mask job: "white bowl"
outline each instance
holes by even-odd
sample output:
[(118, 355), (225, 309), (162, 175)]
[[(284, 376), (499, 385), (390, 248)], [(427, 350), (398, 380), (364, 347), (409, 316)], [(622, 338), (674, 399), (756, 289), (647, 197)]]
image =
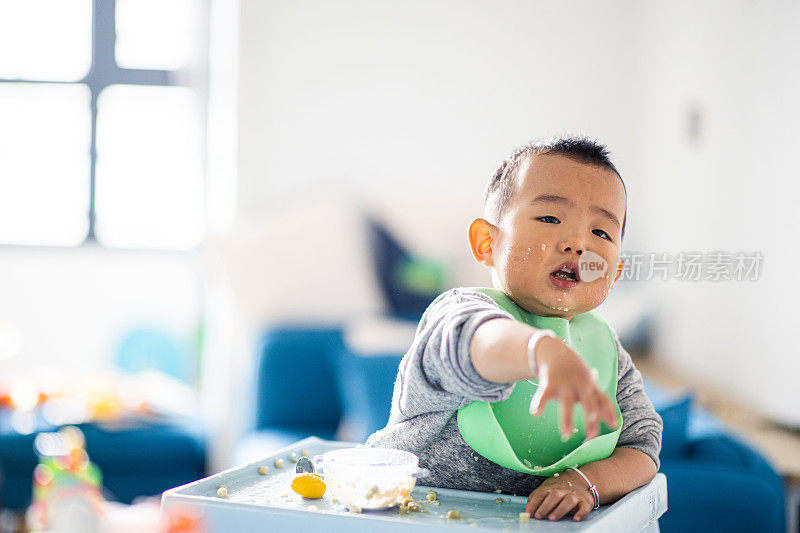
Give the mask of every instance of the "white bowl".
[(376, 448), (347, 448), (327, 452), (314, 461), (321, 467), (330, 496), (350, 508), (355, 507), (361, 509), (381, 509), (390, 507), (402, 502), (405, 497), (409, 496), (415, 485), (416, 478), (428, 475), (428, 470), (419, 468), (419, 459), (415, 454), (401, 450)]

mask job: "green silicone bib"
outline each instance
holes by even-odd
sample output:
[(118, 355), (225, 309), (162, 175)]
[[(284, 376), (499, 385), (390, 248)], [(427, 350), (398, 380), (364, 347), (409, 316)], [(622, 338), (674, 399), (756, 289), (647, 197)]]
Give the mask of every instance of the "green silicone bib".
[(466, 443), (478, 453), (496, 464), (521, 472), (544, 476), (563, 471), (566, 467), (579, 465), (609, 457), (616, 446), (622, 426), (621, 412), (616, 400), (618, 353), (615, 340), (605, 321), (594, 311), (576, 315), (571, 321), (555, 317), (543, 317), (530, 313), (518, 306), (500, 290), (485, 288), (472, 288), (489, 296), (504, 310), (508, 312), (516, 319), (537, 328), (551, 329), (576, 352), (581, 356), (590, 368), (597, 369), (597, 385), (611, 399), (617, 413), (619, 424), (615, 430), (600, 421), (600, 435), (583, 443), (586, 428), (584, 412), (580, 405), (576, 405), (573, 414), (573, 424), (577, 431), (567, 441), (561, 440), (559, 406), (555, 401), (549, 402), (540, 416), (529, 415), (529, 404), (538, 387), (535, 380), (517, 382), (508, 400), (492, 403), (476, 401), (458, 410), (457, 421), (460, 432)]

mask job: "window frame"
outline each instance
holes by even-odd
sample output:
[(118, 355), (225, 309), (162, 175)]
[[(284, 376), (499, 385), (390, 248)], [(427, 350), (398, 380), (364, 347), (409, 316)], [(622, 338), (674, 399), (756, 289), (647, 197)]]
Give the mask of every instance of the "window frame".
[[(91, 60), (89, 71), (82, 79), (74, 81), (39, 79), (9, 79), (0, 77), (0, 84), (11, 83), (79, 85), (89, 87), (91, 98), (90, 102), (91, 120), (89, 191), (88, 224), (86, 237), (79, 245), (72, 246), (0, 243), (4, 247), (67, 248), (74, 248), (87, 245), (106, 247), (96, 237), (96, 195), (97, 129), (97, 101), (103, 90), (110, 85), (178, 86), (191, 88), (197, 92), (203, 104), (200, 116), (201, 130), (201, 141), (204, 146), (207, 141), (207, 135), (205, 130), (207, 123), (207, 96), (206, 91), (208, 48), (208, 2), (198, 2), (201, 18), (204, 38), (198, 48), (203, 57), (202, 70), (202, 77), (199, 84), (185, 82), (184, 70), (138, 69), (121, 68), (117, 63), (115, 55), (116, 37), (116, 0), (91, 0), (92, 5), (91, 44)], [(206, 168), (204, 155), (202, 163), (202, 186), (205, 191)], [(162, 248), (143, 248), (143, 250), (164, 251)]]

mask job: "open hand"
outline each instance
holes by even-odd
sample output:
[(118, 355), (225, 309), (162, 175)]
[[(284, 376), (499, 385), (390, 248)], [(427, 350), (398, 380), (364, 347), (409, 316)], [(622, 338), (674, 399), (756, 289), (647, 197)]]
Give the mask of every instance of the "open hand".
[(572, 435), (573, 421), (573, 410), (575, 403), (581, 403), (586, 417), (586, 441), (599, 435), (599, 420), (603, 420), (614, 429), (619, 424), (613, 404), (606, 394), (598, 387), (589, 369), (581, 357), (561, 340), (545, 336), (537, 345), (535, 353), (539, 387), (530, 404), (530, 414), (539, 416), (550, 400), (560, 401), (561, 415), (561, 433), (566, 439)]
[(594, 507), (594, 500), (583, 479), (577, 477), (572, 471), (565, 471), (559, 475), (548, 478), (542, 484), (529, 495), (525, 510), (529, 515), (539, 519), (547, 518), (552, 521), (558, 520), (569, 514), (574, 514), (573, 521), (582, 521)]

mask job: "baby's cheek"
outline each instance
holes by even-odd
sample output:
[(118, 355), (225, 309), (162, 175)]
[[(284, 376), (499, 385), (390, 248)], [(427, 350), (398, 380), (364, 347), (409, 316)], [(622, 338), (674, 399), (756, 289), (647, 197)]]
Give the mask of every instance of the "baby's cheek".
[(599, 280), (602, 283), (603, 289), (606, 295), (610, 292), (613, 286), (614, 282), (614, 278), (615, 272), (607, 272), (604, 277)]
[(591, 300), (591, 304), (594, 306), (600, 305), (606, 298), (610, 292), (613, 283), (613, 279), (610, 274), (607, 274), (603, 277), (601, 277), (591, 282), (587, 283), (588, 295)]
[(526, 284), (530, 283), (531, 279), (534, 275), (535, 267), (535, 263), (531, 260), (532, 254), (530, 248), (521, 250), (517, 253), (509, 255), (503, 269), (503, 273), (505, 277), (509, 282)]

